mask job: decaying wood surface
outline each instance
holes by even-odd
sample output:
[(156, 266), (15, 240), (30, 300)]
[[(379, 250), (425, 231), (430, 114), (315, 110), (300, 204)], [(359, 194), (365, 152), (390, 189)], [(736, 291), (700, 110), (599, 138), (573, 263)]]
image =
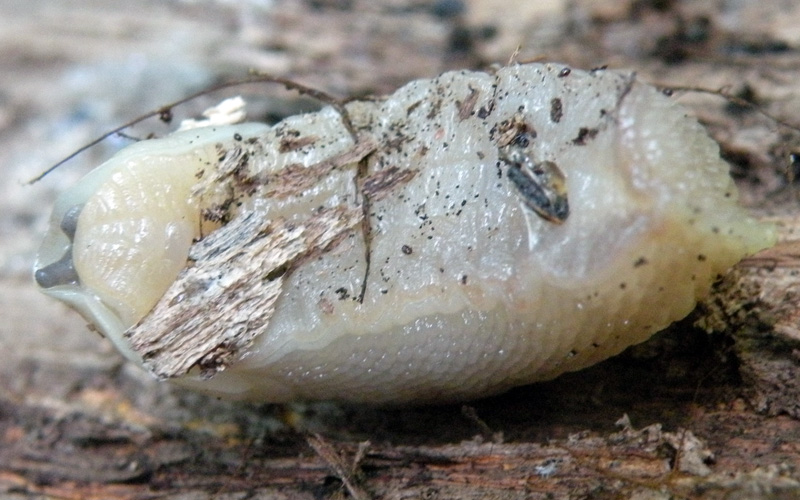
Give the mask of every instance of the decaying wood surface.
[[(227, 76), (243, 76), (249, 67), (289, 77), (338, 95), (383, 94), (416, 77), (430, 77), (446, 69), (506, 62), (518, 46), (517, 60), (559, 60), (576, 67), (635, 68), (642, 79), (663, 84), (723, 89), (790, 123), (800, 117), (800, 1), (765, 0), (760, 2), (688, 1), (471, 1), (339, 0), (251, 2), (71, 2), (68, 8), (57, 3), (0, 1), (0, 160), (5, 178), (0, 199), (0, 348), (0, 494), (5, 498), (129, 499), (348, 498), (784, 499), (800, 497), (800, 280), (800, 253), (796, 175), (800, 174), (800, 135), (752, 110), (712, 95), (681, 92), (674, 97), (689, 106), (716, 138), (753, 212), (780, 227), (781, 244), (743, 262), (693, 315), (641, 345), (588, 370), (463, 406), (385, 409), (327, 405), (280, 407), (224, 402), (158, 383), (123, 361), (74, 314), (36, 293), (29, 273), (55, 194), (126, 141), (115, 137), (32, 188), (21, 183), (108, 128)], [(309, 102), (271, 88), (243, 88), (255, 119), (276, 117), (308, 108)], [(132, 136), (169, 130), (157, 123), (131, 132)], [(191, 114), (222, 97), (215, 94), (187, 109)]]

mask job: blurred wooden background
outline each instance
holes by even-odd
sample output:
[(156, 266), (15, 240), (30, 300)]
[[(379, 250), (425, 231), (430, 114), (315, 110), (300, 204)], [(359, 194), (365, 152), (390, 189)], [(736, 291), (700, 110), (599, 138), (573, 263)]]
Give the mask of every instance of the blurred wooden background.
[[(127, 120), (222, 79), (243, 76), (252, 68), (288, 77), (342, 96), (388, 93), (409, 80), (457, 68), (480, 68), (510, 60), (553, 60), (584, 68), (600, 66), (634, 69), (647, 81), (724, 90), (785, 121), (800, 123), (800, 1), (556, 0), (529, 2), (510, 0), (185, 0), (132, 2), (89, 0), (66, 2), (0, 0), (0, 353), (0, 495), (4, 498), (136, 499), (287, 498), (654, 498), (800, 498), (800, 397), (797, 275), (800, 263), (797, 232), (798, 133), (749, 109), (706, 94), (679, 93), (675, 98), (688, 105), (720, 143), (753, 214), (779, 223), (783, 244), (740, 265), (735, 277), (691, 317), (650, 341), (589, 370), (464, 406), (380, 410), (327, 404), (284, 407), (218, 401), (155, 382), (125, 362), (76, 315), (35, 291), (29, 274), (55, 195), (128, 141), (114, 136), (32, 187), (25, 182), (84, 143)], [(255, 119), (274, 119), (315, 105), (276, 88), (258, 87), (209, 96), (176, 111), (190, 116), (224, 96), (243, 92)], [(131, 135), (165, 134), (170, 128), (156, 121), (131, 130)], [(694, 325), (699, 318), (714, 330), (710, 334)]]

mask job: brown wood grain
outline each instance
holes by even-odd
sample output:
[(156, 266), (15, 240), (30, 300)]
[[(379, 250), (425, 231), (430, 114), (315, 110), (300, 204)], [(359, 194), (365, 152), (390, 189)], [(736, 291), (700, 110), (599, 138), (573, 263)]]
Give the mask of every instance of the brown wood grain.
[[(652, 340), (588, 370), (477, 402), (439, 407), (381, 409), (320, 404), (286, 407), (220, 401), (159, 383), (125, 362), (75, 315), (37, 293), (29, 277), (33, 256), (55, 194), (109, 154), (114, 138), (31, 188), (22, 183), (99, 133), (224, 76), (245, 75), (249, 67), (287, 76), (340, 96), (387, 93), (414, 77), (429, 77), (446, 69), (506, 62), (516, 51), (517, 60), (554, 59), (579, 67), (634, 68), (645, 81), (727, 90), (790, 122), (800, 115), (798, 2), (575, 1), (522, 2), (491, 0), (460, 2), (370, 1), (246, 2), (77, 2), (68, 9), (55, 2), (32, 2), (24, 8), (11, 0), (0, 3), (0, 166), (4, 174), (0, 207), (0, 495), (4, 498), (126, 499), (498, 498), (779, 499), (800, 497), (800, 335), (797, 165), (798, 135), (751, 111), (714, 96), (685, 93), (673, 96), (698, 116), (719, 143), (752, 213), (779, 225), (781, 244), (744, 261), (703, 307)], [(308, 101), (247, 87), (254, 119), (307, 109)], [(133, 134), (164, 133), (166, 126), (157, 123)], [(200, 111), (221, 96), (210, 96), (195, 104)]]

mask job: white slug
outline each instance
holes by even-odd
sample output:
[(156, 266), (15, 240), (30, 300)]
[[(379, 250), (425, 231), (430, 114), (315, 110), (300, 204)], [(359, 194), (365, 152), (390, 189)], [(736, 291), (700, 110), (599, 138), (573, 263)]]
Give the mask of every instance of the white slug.
[(333, 107), (287, 119), (273, 127), (253, 123), (199, 128), (133, 144), (103, 164), (59, 198), (36, 267), (36, 280), (46, 293), (72, 305), (128, 357), (158, 376), (217, 395), (277, 402), (328, 399), (381, 403), (453, 401), (487, 395), (589, 366), (641, 341), (689, 313), (717, 277), (744, 256), (774, 243), (774, 229), (753, 221), (737, 203), (737, 192), (715, 143), (686, 111), (630, 74), (610, 71), (583, 72), (553, 65), (527, 64), (506, 67), (493, 74), (461, 71), (410, 83), (383, 100), (350, 102), (346, 108), (359, 137), (356, 142)]

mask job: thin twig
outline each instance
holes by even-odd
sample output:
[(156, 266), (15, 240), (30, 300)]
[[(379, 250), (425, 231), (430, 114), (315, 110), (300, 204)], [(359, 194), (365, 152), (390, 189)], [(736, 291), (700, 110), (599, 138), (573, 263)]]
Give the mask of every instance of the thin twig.
[(314, 434), (306, 437), (307, 444), (312, 447), (319, 457), (323, 459), (337, 477), (341, 480), (351, 497), (355, 500), (366, 500), (372, 498), (366, 491), (357, 484), (355, 476), (355, 471), (358, 467), (358, 463), (363, 458), (369, 443), (360, 443), (358, 451), (352, 465), (348, 465), (336, 451), (323, 437), (318, 434)]
[(764, 110), (761, 106), (757, 104), (729, 93), (723, 89), (710, 89), (701, 87), (689, 86), (676, 86), (655, 84), (658, 88), (672, 92), (693, 92), (702, 93), (719, 96), (734, 104), (751, 109), (781, 126), (794, 131), (800, 132), (800, 125), (793, 124), (774, 115)]
[(302, 95), (307, 95), (319, 101), (330, 105), (338, 111), (343, 123), (354, 140), (357, 141), (357, 136), (353, 125), (342, 101), (323, 91), (309, 87), (286, 78), (261, 73), (257, 73), (247, 78), (223, 82), (192, 94), (139, 116), (105, 133), (81, 147), (26, 183), (30, 185), (39, 181), (62, 165), (111, 136), (120, 133), (124, 130), (145, 120), (159, 115), (165, 122), (171, 119), (173, 108), (202, 96), (224, 89), (236, 86), (257, 83), (275, 83), (283, 85), (286, 89), (296, 91)]

